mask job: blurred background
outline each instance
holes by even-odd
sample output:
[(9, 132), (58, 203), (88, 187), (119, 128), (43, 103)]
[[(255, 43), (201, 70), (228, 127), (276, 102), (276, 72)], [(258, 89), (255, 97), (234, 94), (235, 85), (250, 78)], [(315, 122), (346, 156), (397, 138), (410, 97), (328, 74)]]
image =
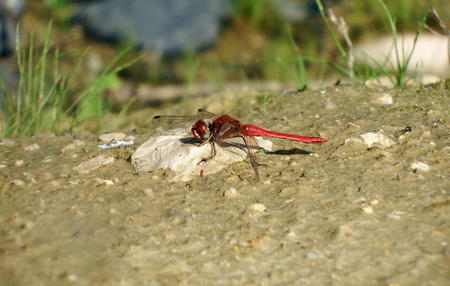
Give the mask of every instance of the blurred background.
[[(4, 122), (1, 132), (3, 136), (24, 135), (43, 131), (60, 132), (70, 130), (89, 119), (102, 117), (107, 113), (122, 114), (145, 107), (155, 108), (190, 98), (205, 96), (221, 90), (249, 88), (266, 93), (275, 93), (290, 89), (317, 88), (336, 83), (366, 83), (375, 78), (387, 77), (383, 84), (399, 87), (408, 81), (389, 70), (404, 69), (418, 80), (438, 81), (449, 77), (448, 42), (441, 25), (450, 26), (450, 6), (446, 0), (386, 0), (366, 1), (332, 0), (321, 1), (309, 0), (131, 0), (74, 1), (66, 0), (0, 0), (0, 64), (2, 117)], [(393, 38), (398, 39), (398, 49), (402, 62), (411, 60), (406, 66), (394, 58), (391, 62), (387, 60), (394, 50)], [(433, 5), (443, 22), (430, 21), (428, 10)], [(27, 116), (36, 119), (28, 131), (19, 128)], [(434, 29), (435, 34), (425, 27), (425, 22)], [(415, 48), (413, 57), (406, 47)], [(98, 124), (93, 129), (106, 129)]]

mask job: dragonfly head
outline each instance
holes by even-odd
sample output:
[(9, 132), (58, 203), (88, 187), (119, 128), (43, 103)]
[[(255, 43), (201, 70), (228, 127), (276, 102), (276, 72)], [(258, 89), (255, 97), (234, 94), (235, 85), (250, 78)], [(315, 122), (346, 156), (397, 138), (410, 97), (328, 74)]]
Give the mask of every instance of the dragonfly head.
[(202, 142), (206, 141), (211, 135), (209, 125), (205, 120), (201, 119), (192, 125), (191, 131), (194, 137)]

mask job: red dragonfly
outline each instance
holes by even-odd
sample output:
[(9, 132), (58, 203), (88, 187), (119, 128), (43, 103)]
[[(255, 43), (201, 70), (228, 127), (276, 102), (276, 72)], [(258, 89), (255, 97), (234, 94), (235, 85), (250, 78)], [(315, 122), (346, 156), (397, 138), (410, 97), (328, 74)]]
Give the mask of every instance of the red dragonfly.
[[(191, 131), (194, 137), (200, 142), (199, 147), (209, 142), (211, 145), (211, 153), (207, 158), (203, 158), (199, 163), (212, 159), (216, 154), (216, 143), (220, 145), (225, 142), (224, 140), (231, 138), (242, 137), (244, 144), (240, 145), (227, 142), (229, 144), (238, 147), (245, 151), (248, 155), (256, 175), (257, 180), (259, 180), (258, 166), (262, 165), (257, 162), (251, 150), (258, 148), (254, 137), (258, 136), (273, 137), (297, 141), (305, 143), (323, 143), (328, 141), (327, 139), (289, 134), (271, 131), (249, 124), (244, 124), (239, 120), (224, 114), (218, 115), (199, 108), (197, 115), (191, 116), (157, 115), (153, 119), (168, 118), (183, 120), (198, 120), (191, 126)], [(254, 145), (250, 144), (251, 141)]]

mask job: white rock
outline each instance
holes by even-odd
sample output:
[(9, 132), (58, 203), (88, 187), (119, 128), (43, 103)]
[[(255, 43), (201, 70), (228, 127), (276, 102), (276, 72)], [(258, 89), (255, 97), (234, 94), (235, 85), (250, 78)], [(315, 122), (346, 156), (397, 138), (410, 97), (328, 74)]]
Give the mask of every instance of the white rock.
[(36, 143), (29, 145), (25, 147), (24, 148), (25, 151), (34, 151), (40, 149), (39, 145)]
[(387, 217), (398, 220), (402, 219), (401, 218), (400, 216), (394, 213), (391, 213), (387, 215)]
[(20, 160), (15, 160), (14, 162), (14, 166), (22, 166), (24, 164), (24, 160), (18, 159)]
[(82, 141), (80, 140), (75, 139), (77, 140), (74, 140), (73, 142), (75, 145), (81, 147), (79, 146), (83, 146), (86, 144)]
[(87, 161), (81, 163), (73, 168), (74, 170), (79, 172), (82, 173), (86, 173), (92, 170), (107, 164), (114, 162), (114, 157), (108, 156), (97, 156)]
[(264, 212), (266, 209), (265, 205), (264, 205), (260, 203), (254, 203), (256, 204), (251, 204), (248, 209), (251, 211), (258, 212)]
[(374, 210), (372, 206), (364, 206), (366, 207), (362, 207), (362, 209), (365, 213), (370, 214), (371, 214), (375, 211)]
[(234, 188), (230, 188), (226, 190), (225, 191), (223, 195), (226, 197), (236, 197), (238, 195), (238, 191)]
[(430, 170), (430, 166), (425, 163), (417, 161), (415, 162), (413, 162), (410, 166), (410, 168), (414, 170), (418, 170), (424, 172), (428, 172)]
[(390, 139), (390, 138), (383, 134), (382, 134), (380, 130), (378, 133), (371, 133), (371, 132), (360, 135), (364, 142), (369, 148), (373, 146), (384, 147), (389, 147), (395, 144), (393, 140)]
[(0, 170), (2, 168), (6, 168), (8, 166), (4, 164), (0, 164)]
[(152, 188), (147, 188), (143, 190), (143, 191), (145, 195), (150, 197), (154, 195), (154, 193)]
[(80, 147), (85, 145), (86, 144), (82, 141), (78, 140), (74, 140), (73, 142), (67, 145), (61, 149), (61, 153), (65, 153), (73, 150), (77, 147)]
[(11, 183), (12, 184), (16, 185), (17, 186), (21, 186), (25, 185), (25, 182), (23, 180), (15, 179), (16, 180), (12, 180)]
[(308, 252), (307, 254), (307, 258), (310, 259), (316, 259), (317, 258), (317, 254), (313, 252)]
[[(205, 162), (199, 163), (203, 158), (207, 158), (211, 152), (211, 147), (209, 143), (199, 146), (193, 141), (192, 135), (188, 133), (189, 128), (179, 128), (168, 131), (160, 136), (151, 138), (140, 146), (132, 156), (132, 163), (137, 172), (145, 172), (152, 171), (159, 168), (168, 169), (174, 171), (175, 175), (171, 180), (178, 181), (189, 181), (203, 173), (205, 175), (215, 173), (231, 164), (235, 162), (242, 161), (247, 157), (247, 153), (243, 150), (234, 146), (220, 146), (216, 145), (217, 152), (215, 157)], [(261, 138), (256, 137), (257, 144), (262, 147), (270, 151), (272, 146), (272, 142)], [(232, 138), (228, 141), (237, 144), (243, 143), (241, 138)]]
[(336, 108), (336, 104), (332, 103), (334, 102), (328, 101), (325, 103), (325, 109), (332, 110), (330, 109), (334, 109)]
[(104, 184), (106, 186), (114, 185), (114, 182), (112, 180), (97, 178), (95, 179), (97, 183), (102, 184)]
[(122, 140), (126, 138), (126, 134), (118, 132), (114, 132), (116, 133), (109, 133), (103, 134), (98, 137), (98, 140), (104, 143), (108, 143), (112, 140)]
[(73, 143), (71, 143), (62, 148), (60, 152), (63, 153), (64, 153), (74, 150), (77, 146)]
[(296, 237), (296, 233), (294, 231), (290, 230), (286, 235), (287, 237), (292, 239)]
[(382, 105), (391, 105), (393, 104), (393, 100), (392, 96), (386, 93), (380, 93), (382, 94), (377, 94), (373, 96), (372, 95), (371, 102)]

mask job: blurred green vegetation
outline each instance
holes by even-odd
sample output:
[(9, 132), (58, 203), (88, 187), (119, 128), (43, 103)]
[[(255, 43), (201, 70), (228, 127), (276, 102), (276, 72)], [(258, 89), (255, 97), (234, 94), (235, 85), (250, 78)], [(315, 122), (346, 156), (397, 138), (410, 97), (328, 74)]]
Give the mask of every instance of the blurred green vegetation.
[[(129, 102), (114, 109), (115, 104), (107, 94), (117, 91), (123, 78), (134, 83), (148, 83), (154, 85), (176, 84), (188, 88), (196, 84), (206, 83), (224, 87), (229, 82), (266, 81), (276, 81), (293, 84), (299, 89), (305, 88), (311, 79), (321, 82), (325, 77), (366, 79), (380, 74), (388, 76), (398, 87), (405, 83), (405, 70), (409, 61), (397, 62), (398, 73), (392, 73), (380, 64), (378, 70), (365, 66), (349, 66), (349, 55), (343, 38), (328, 21), (325, 8), (332, 8), (336, 15), (345, 19), (350, 37), (354, 44), (360, 40), (388, 34), (395, 38), (404, 31), (421, 33), (425, 21), (424, 13), (430, 6), (434, 6), (443, 19), (450, 19), (450, 6), (443, 1), (431, 0), (323, 1), (325, 9), (297, 23), (288, 23), (277, 11), (271, 0), (234, 1), (229, 19), (213, 49), (197, 53), (190, 51), (178, 58), (166, 59), (147, 52), (123, 50), (120, 44), (116, 46), (86, 39), (79, 26), (71, 24), (70, 19), (74, 8), (70, 0), (46, 0), (42, 1), (31, 1), (22, 21), (23, 30), (27, 36), (33, 34), (40, 41), (28, 40), (18, 48), (17, 57), (21, 77), (18, 92), (6, 91), (3, 113), (3, 125), (0, 131), (2, 136), (15, 136), (30, 135), (39, 132), (60, 132), (69, 131), (86, 121), (94, 120), (97, 132), (118, 126), (113, 123), (104, 124), (106, 114), (116, 111), (122, 117), (126, 117), (126, 110), (132, 106)], [(101, 71), (91, 73), (89, 63), (88, 54), (93, 54), (100, 58)], [(52, 18), (55, 22), (53, 33), (44, 28)], [(256, 99), (261, 104), (274, 94), (265, 94)], [(137, 55), (141, 60), (135, 64)], [(319, 8), (321, 1), (316, 0)]]

